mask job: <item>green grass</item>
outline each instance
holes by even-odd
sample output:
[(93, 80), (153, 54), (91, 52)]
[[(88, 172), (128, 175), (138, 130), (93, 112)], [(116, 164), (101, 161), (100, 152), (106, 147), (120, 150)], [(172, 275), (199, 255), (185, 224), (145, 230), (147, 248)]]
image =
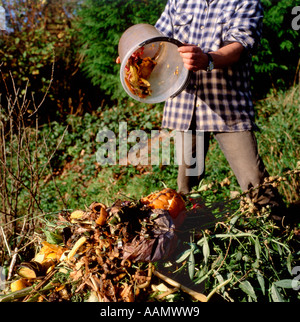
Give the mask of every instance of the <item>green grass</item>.
[[(70, 116), (67, 121), (68, 131), (52, 163), (53, 168), (59, 173), (43, 187), (43, 193), (45, 211), (56, 211), (63, 207), (72, 208), (77, 208), (96, 200), (110, 203), (117, 198), (126, 195), (131, 198), (137, 199), (153, 191), (162, 189), (164, 185), (176, 189), (177, 168), (173, 161), (170, 166), (122, 166), (118, 165), (110, 166), (101, 166), (97, 164), (96, 153), (101, 144), (96, 142), (96, 135), (99, 130), (106, 128), (118, 133), (118, 123), (126, 120), (129, 132), (135, 129), (143, 129), (150, 135), (151, 129), (159, 129), (162, 115), (162, 106), (141, 106), (132, 102), (131, 104), (95, 112), (94, 115), (87, 114), (83, 117)], [(299, 90), (296, 88), (289, 91), (256, 103), (257, 121), (260, 130), (257, 134), (260, 153), (271, 176), (282, 175), (289, 170), (295, 169), (300, 158), (299, 151), (299, 107), (300, 103)], [(215, 139), (212, 137), (206, 164), (206, 177), (201, 184), (213, 184), (211, 191), (203, 191), (204, 196), (218, 200), (230, 197), (230, 191), (239, 191), (239, 186), (228, 164)], [(299, 197), (299, 188), (295, 187), (296, 182), (289, 181), (279, 187), (286, 202), (290, 203), (296, 201)], [(49, 139), (54, 144), (61, 136), (66, 125), (54, 123), (42, 129), (46, 132), (51, 133)], [(221, 187), (220, 182), (229, 177), (229, 182)], [(61, 192), (57, 200), (57, 190)]]

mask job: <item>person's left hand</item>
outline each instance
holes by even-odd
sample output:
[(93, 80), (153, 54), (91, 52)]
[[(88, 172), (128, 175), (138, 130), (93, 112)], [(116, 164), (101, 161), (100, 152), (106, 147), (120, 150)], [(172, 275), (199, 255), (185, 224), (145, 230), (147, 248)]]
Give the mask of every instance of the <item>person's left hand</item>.
[(188, 70), (195, 71), (202, 70), (206, 70), (206, 69), (208, 65), (208, 58), (206, 54), (204, 54), (200, 47), (193, 45), (186, 45), (178, 48), (178, 50), (183, 60), (184, 64), (184, 65)]

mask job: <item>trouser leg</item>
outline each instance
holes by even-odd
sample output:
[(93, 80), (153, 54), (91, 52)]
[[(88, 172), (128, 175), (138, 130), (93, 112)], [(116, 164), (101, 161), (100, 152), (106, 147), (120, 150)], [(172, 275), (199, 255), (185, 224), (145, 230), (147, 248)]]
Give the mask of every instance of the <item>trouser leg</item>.
[(249, 196), (256, 205), (260, 207), (267, 205), (275, 206), (281, 206), (283, 203), (277, 189), (270, 185), (264, 185), (259, 188), (255, 188), (263, 183), (265, 178), (269, 176), (269, 175), (260, 156), (259, 156), (255, 134), (251, 131), (244, 131), (242, 132), (230, 132), (215, 133), (215, 136), (229, 164), (235, 175), (242, 190), (246, 191), (250, 189)]
[(178, 192), (186, 194), (190, 192), (193, 187), (199, 184), (204, 175), (205, 167), (205, 156), (206, 156), (209, 144), (209, 133), (203, 133), (199, 132), (192, 130), (194, 131), (182, 132), (176, 132), (176, 147), (178, 166), (178, 174), (177, 178)]

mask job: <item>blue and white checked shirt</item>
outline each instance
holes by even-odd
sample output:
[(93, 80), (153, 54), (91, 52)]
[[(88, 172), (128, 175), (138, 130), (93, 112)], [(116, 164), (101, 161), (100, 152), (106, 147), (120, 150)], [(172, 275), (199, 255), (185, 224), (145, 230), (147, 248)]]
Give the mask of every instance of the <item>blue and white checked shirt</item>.
[(175, 98), (167, 100), (164, 110), (162, 127), (183, 131), (188, 130), (191, 122), (194, 108), (195, 108), (197, 130), (206, 131), (227, 132), (242, 131), (256, 129), (254, 121), (254, 112), (250, 88), (251, 52), (257, 47), (261, 34), (263, 11), (259, 0), (169, 0), (164, 11), (155, 26), (165, 36), (172, 37), (184, 43), (197, 45), (205, 52), (216, 51), (227, 43), (240, 42), (246, 49), (242, 59), (232, 66), (224, 69), (216, 69), (210, 72), (202, 71), (194, 72), (191, 81), (185, 90)]

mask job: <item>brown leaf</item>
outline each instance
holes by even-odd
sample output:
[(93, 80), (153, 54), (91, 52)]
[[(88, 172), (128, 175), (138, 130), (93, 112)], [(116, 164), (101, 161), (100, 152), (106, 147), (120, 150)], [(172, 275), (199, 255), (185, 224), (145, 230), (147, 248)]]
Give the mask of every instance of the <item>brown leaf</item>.
[(82, 270), (80, 269), (81, 270), (77, 270), (70, 272), (70, 276), (69, 274), (70, 278), (74, 281), (78, 281), (81, 277), (82, 279), (83, 273), (82, 275)]

